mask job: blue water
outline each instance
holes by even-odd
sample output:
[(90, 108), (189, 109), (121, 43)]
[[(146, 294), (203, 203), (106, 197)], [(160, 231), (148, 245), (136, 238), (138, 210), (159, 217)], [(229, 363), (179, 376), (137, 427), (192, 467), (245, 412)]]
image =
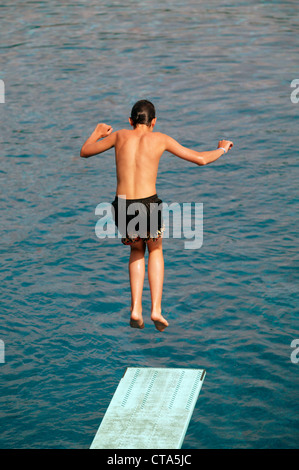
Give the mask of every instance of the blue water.
[[(291, 81), (298, 78), (298, 2), (189, 0), (102, 2), (90, 0), (76, 2), (5, 0), (0, 4), (1, 34), (1, 78), (5, 83), (5, 104), (1, 104), (1, 258), (0, 275), (1, 297), (1, 338), (5, 345), (5, 363), (0, 364), (0, 448), (88, 448), (126, 366), (206, 368), (207, 375), (184, 441), (184, 448), (296, 448), (299, 442), (298, 411), (299, 363), (291, 362), (291, 340), (299, 338), (298, 305), (298, 128), (299, 104), (291, 103)], [(129, 126), (127, 119), (134, 101), (145, 97), (153, 101), (158, 112), (157, 128), (196, 150), (213, 150), (221, 137), (233, 140), (235, 149), (204, 169), (165, 154), (160, 163), (157, 191), (164, 202), (203, 202), (203, 246), (196, 250), (185, 250), (183, 238), (164, 240), (165, 268), (163, 311), (171, 326), (161, 335), (150, 323), (150, 291), (146, 280), (144, 292), (144, 331), (128, 328), (130, 297), (127, 266), (129, 249), (117, 239), (99, 240), (95, 234), (97, 204), (112, 201), (115, 193), (115, 167), (112, 151), (84, 161), (78, 157), (81, 145), (98, 122), (106, 122), (116, 129)]]

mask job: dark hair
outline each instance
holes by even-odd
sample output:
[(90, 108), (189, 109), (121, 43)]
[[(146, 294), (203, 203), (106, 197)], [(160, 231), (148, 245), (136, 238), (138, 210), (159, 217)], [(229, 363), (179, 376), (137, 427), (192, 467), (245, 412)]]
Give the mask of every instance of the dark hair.
[(150, 126), (152, 121), (155, 117), (155, 108), (153, 104), (149, 101), (145, 100), (141, 100), (137, 102), (136, 102), (132, 109), (131, 114), (131, 118), (133, 122), (134, 128), (138, 124), (144, 124), (148, 126)]

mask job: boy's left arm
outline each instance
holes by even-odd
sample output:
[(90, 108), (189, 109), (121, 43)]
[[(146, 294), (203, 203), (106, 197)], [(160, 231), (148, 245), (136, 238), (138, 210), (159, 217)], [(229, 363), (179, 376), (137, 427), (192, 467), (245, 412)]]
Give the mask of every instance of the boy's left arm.
[(91, 135), (86, 141), (83, 145), (80, 152), (80, 157), (87, 158), (96, 155), (105, 151), (113, 147), (114, 147), (116, 138), (116, 133), (112, 134), (113, 128), (106, 124), (102, 123), (97, 125), (95, 129)]

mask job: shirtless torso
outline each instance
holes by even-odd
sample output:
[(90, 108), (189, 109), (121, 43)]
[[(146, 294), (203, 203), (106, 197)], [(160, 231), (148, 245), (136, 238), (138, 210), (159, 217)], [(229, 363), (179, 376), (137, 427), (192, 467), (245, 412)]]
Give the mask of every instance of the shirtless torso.
[(117, 182), (116, 195), (125, 195), (127, 199), (145, 198), (156, 193), (156, 181), (160, 159), (165, 149), (163, 144), (164, 142), (163, 137), (160, 133), (143, 131), (138, 128), (134, 130), (121, 130), (116, 133), (115, 146), (116, 171), (117, 177)]
[(212, 151), (198, 152), (183, 146), (167, 135), (159, 132), (153, 132), (156, 120), (154, 119), (151, 126), (143, 125), (139, 125), (135, 128), (131, 130), (124, 129), (114, 132), (112, 128), (105, 124), (98, 124), (95, 130), (87, 140), (81, 150), (81, 156), (86, 158), (103, 152), (113, 147), (115, 148), (115, 153), (117, 182), (116, 195), (124, 196), (128, 199), (146, 198), (156, 193), (156, 181), (160, 159), (165, 151), (198, 165), (204, 165), (212, 162), (218, 159), (224, 152), (223, 147), (227, 150), (232, 146), (232, 142), (223, 140), (219, 142), (218, 149)]

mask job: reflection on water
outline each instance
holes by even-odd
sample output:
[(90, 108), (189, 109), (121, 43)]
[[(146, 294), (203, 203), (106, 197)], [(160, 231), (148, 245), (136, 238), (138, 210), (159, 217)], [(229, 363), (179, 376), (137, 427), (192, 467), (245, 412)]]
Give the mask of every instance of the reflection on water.
[[(75, 3), (18, 1), (2, 3), (0, 10), (2, 64), (0, 78), (5, 81), (6, 103), (1, 106), (1, 205), (2, 211), (1, 256), (1, 338), (5, 343), (5, 364), (1, 364), (1, 448), (88, 448), (126, 366), (181, 367), (206, 368), (207, 376), (184, 442), (184, 448), (268, 448), (297, 446), (298, 366), (290, 361), (291, 341), (298, 336), (297, 242), (297, 181), (295, 156), (298, 151), (298, 106), (290, 102), (290, 82), (297, 77), (298, 17), (294, 12), (297, 2), (206, 2), (170, 0), (163, 2), (109, 2), (81, 1)], [(204, 226), (203, 245), (200, 250), (184, 250), (184, 239), (165, 239), (165, 282), (163, 307), (170, 326), (164, 335), (155, 331), (149, 320), (150, 294), (147, 281), (144, 292), (145, 329), (141, 332), (128, 328), (130, 297), (127, 272), (128, 250), (117, 240), (100, 240), (95, 236), (96, 204), (114, 199), (115, 175), (113, 152), (87, 160), (78, 158), (81, 145), (98, 122), (106, 122), (116, 129), (126, 126), (132, 104), (141, 97), (154, 101), (158, 113), (157, 130), (168, 133), (183, 144), (199, 150), (215, 149), (219, 139), (227, 137), (236, 143), (232, 152), (206, 168), (196, 167), (166, 154), (161, 161), (157, 190), (164, 202), (203, 202)]]

